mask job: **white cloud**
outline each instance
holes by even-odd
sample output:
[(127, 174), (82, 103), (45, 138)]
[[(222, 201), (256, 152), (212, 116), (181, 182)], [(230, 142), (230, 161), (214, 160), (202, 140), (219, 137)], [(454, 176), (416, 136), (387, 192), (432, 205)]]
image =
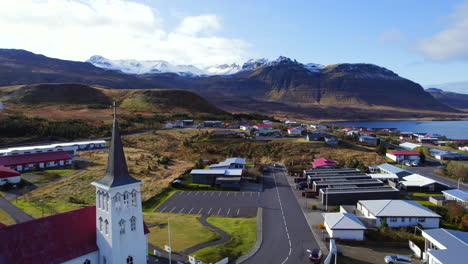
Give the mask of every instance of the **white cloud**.
[(113, 59), (135, 59), (142, 60), (163, 59), (172, 62), (184, 64), (207, 65), (232, 62), (241, 62), (247, 55), (248, 43), (242, 40), (225, 38), (216, 35), (222, 28), (220, 20), (216, 15), (208, 14), (183, 18), (179, 26), (173, 32), (165, 29), (157, 11), (144, 4), (123, 0), (17, 0), (2, 2), (0, 10), (0, 45), (4, 48), (16, 48), (23, 49), (53, 57), (83, 61), (96, 54)]
[(440, 61), (455, 60), (468, 60), (468, 1), (465, 1), (463, 4), (459, 5), (451, 16), (451, 23), (443, 30), (428, 38), (420, 40), (418, 47), (421, 53), (431, 59)]
[(396, 28), (393, 28), (389, 30), (380, 34), (378, 40), (380, 43), (389, 44), (397, 44), (402, 43), (404, 39), (403, 35), (400, 30)]

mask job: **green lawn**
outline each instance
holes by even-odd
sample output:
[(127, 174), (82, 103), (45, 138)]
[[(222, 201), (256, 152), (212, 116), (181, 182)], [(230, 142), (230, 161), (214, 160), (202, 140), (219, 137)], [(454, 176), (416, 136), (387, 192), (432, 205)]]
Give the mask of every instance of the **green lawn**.
[(144, 216), (145, 222), (149, 224), (156, 224), (156, 226), (149, 228), (151, 232), (148, 237), (150, 243), (163, 249), (164, 245), (168, 245), (168, 218), (170, 222), (171, 238), (171, 246), (174, 251), (181, 251), (183, 250), (199, 244), (215, 240), (220, 239), (220, 235), (218, 233), (211, 229), (202, 225), (198, 220), (201, 215), (178, 214), (159, 213), (145, 213)]
[(47, 216), (69, 211), (74, 210), (85, 207), (90, 205), (83, 205), (70, 203), (65, 201), (63, 202), (28, 202), (20, 199), (16, 201), (15, 200), (14, 205), (28, 214), (35, 218), (40, 218), (43, 216)]
[(6, 225), (9, 225), (16, 224), (16, 221), (7, 213), (2, 209), (0, 209), (0, 223), (2, 223)]
[(146, 212), (154, 212), (154, 210), (156, 210), (159, 205), (163, 203), (173, 195), (177, 190), (170, 188), (165, 188), (167, 189), (163, 189), (163, 191), (156, 195), (146, 201), (143, 202), (143, 211)]
[(24, 173), (23, 175), (34, 175), (51, 174), (56, 174), (61, 177), (67, 176), (77, 171), (78, 170), (72, 169), (57, 169), (55, 170), (48, 170), (33, 172)]
[(216, 262), (228, 256), (230, 262), (245, 254), (251, 250), (256, 241), (257, 227), (257, 218), (236, 218), (214, 217), (209, 217), (206, 221), (222, 229), (231, 235), (231, 239), (227, 242), (222, 244), (202, 249), (192, 254), (198, 259), (207, 263)]
[(37, 184), (43, 184), (59, 179), (63, 177), (68, 176), (76, 172), (77, 172), (77, 170), (71, 169), (58, 169), (54, 170), (50, 170), (38, 171), (25, 173), (22, 175), (29, 176), (37, 176), (28, 178), (32, 183)]

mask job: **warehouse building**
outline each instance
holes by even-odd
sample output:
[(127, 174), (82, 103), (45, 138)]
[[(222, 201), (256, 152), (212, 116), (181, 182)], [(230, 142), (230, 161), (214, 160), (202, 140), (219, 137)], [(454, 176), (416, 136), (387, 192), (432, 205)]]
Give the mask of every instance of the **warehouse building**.
[(217, 186), (221, 187), (227, 185), (240, 185), (241, 178), (242, 174), (242, 169), (193, 169), (190, 173), (192, 176), (192, 183), (197, 184), (204, 184), (213, 186)]
[(324, 205), (352, 205), (356, 204), (359, 200), (370, 199), (398, 199), (400, 194), (398, 189), (392, 187), (382, 186), (377, 186), (375, 187), (360, 187), (338, 188), (324, 188), (320, 189), (318, 198), (320, 202)]
[(345, 187), (349, 186), (354, 187), (366, 187), (379, 186), (383, 186), (383, 182), (379, 180), (372, 179), (368, 179), (346, 180), (338, 179), (332, 180), (328, 179), (324, 181), (314, 181), (312, 190), (317, 193), (318, 192), (323, 188), (331, 188), (340, 186), (341, 187)]

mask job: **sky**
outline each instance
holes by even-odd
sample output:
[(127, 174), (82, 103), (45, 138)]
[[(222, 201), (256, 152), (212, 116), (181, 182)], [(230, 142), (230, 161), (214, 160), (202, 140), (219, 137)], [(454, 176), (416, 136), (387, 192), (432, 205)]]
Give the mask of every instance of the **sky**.
[(251, 58), (265, 58), (274, 59), (281, 55), (289, 57), (303, 63), (333, 64), (338, 63), (373, 63), (387, 68), (426, 87), (441, 87), (448, 90), (468, 93), (468, 0), (361, 0), (357, 1), (337, 0), (291, 0), (287, 1), (265, 0), (198, 0), (17, 0), (0, 2), (0, 48), (24, 49), (56, 58), (83, 61), (94, 55), (100, 55), (110, 59), (165, 60), (177, 64), (189, 64), (204, 66), (234, 62), (240, 64)]

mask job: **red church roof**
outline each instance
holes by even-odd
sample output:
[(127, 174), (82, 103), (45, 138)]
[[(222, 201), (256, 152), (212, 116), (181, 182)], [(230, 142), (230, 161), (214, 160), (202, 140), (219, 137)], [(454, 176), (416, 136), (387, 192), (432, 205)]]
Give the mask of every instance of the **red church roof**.
[(417, 156), (415, 155), (419, 156), (420, 154), (420, 153), (415, 151), (401, 150), (403, 151), (398, 151), (388, 152), (389, 154), (394, 155), (411, 156)]
[(28, 154), (16, 155), (4, 156), (0, 156), (0, 165), (9, 166), (13, 166), (29, 164), (48, 162), (54, 161), (67, 160), (71, 159), (70, 155), (64, 151), (59, 151), (57, 152), (50, 152), (40, 153)]
[(5, 167), (0, 165), (0, 178), (6, 178), (19, 176), (21, 175), (20, 173), (16, 171)]

